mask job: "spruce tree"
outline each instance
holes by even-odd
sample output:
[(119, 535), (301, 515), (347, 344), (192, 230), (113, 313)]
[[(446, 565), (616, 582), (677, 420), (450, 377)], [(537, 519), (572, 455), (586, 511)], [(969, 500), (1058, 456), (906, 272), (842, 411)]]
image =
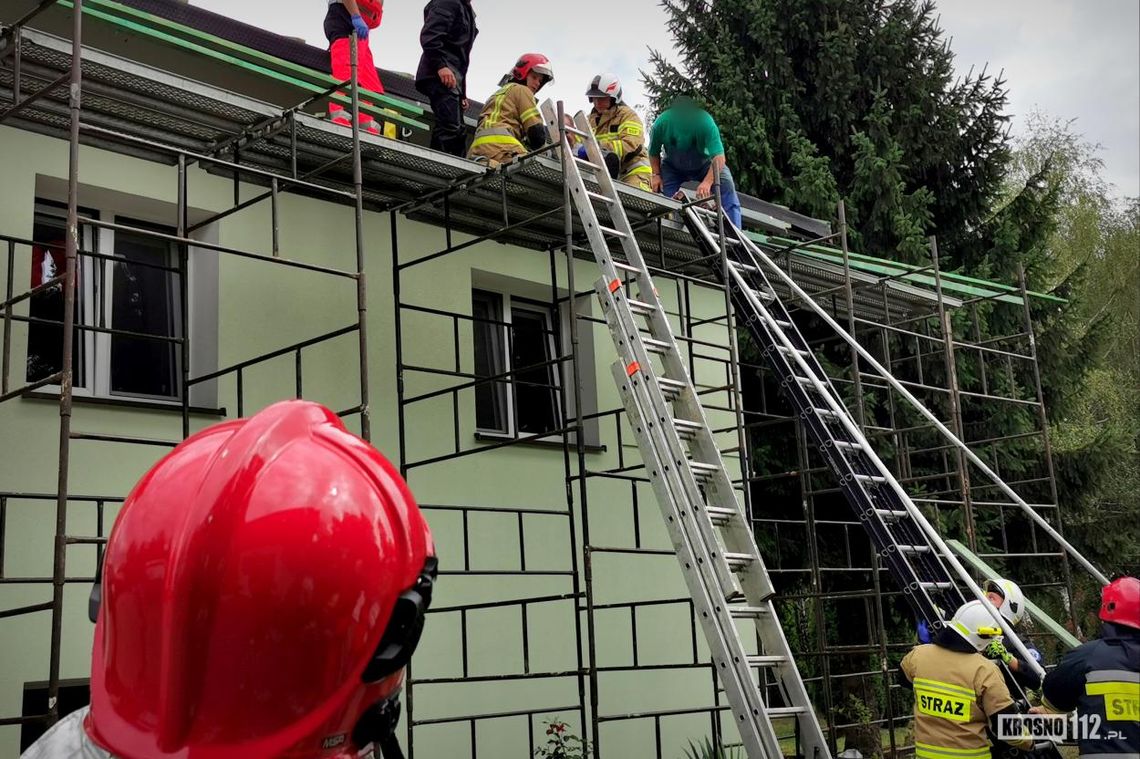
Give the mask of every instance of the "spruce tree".
[(694, 93), (716, 119), (724, 135), (728, 160), (743, 191), (824, 218), (833, 218), (838, 199), (847, 201), (852, 243), (863, 252), (917, 263), (926, 260), (926, 236), (936, 234), (950, 266), (965, 262), (968, 235), (988, 219), (1009, 161), (1005, 82), (983, 71), (956, 80), (953, 55), (929, 0), (663, 0), (679, 59), (676, 63), (656, 51), (652, 56), (653, 72), (643, 75), (655, 110), (664, 109), (678, 93)]

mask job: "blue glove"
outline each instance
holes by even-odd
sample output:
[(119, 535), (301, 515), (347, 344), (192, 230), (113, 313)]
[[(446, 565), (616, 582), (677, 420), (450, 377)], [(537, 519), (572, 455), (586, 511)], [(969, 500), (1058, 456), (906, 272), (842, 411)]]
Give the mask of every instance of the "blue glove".
[(584, 143), (578, 147), (577, 154), (578, 158), (585, 160), (588, 159), (588, 154), (587, 147)]
[(352, 24), (359, 39), (363, 40), (367, 40), (369, 35), (369, 27), (360, 14), (351, 16)]

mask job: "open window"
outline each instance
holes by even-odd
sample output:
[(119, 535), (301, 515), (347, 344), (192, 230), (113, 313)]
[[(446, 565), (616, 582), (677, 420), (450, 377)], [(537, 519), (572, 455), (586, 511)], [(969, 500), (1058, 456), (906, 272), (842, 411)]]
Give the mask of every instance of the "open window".
[[(123, 397), (173, 401), (179, 398), (180, 351), (175, 340), (183, 334), (176, 256), (172, 244), (142, 232), (104, 229), (81, 223), (80, 248), (75, 279), (76, 290), (73, 343), (74, 386), (77, 394), (104, 397)], [(44, 379), (62, 370), (64, 291), (62, 282), (46, 287), (30, 299), (26, 378), (30, 383)], [(66, 210), (52, 203), (38, 202), (36, 208), (30, 284), (34, 289), (65, 274)], [(174, 231), (115, 216), (115, 223), (157, 232)], [(96, 212), (86, 212), (85, 218), (96, 218)]]
[(473, 291), (475, 374), (482, 379), (493, 379), (476, 387), (476, 428), (479, 433), (512, 437), (525, 437), (553, 432), (562, 428), (560, 370), (556, 358), (553, 314), (548, 306), (516, 296), (477, 289)]

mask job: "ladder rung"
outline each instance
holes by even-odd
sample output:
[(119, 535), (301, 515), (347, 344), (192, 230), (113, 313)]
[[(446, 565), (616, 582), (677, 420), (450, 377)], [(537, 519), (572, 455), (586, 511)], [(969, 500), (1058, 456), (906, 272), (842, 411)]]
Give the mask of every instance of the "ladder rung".
[(647, 350), (652, 352), (664, 354), (668, 352), (670, 348), (670, 343), (655, 338), (643, 337), (643, 342)]
[(605, 234), (622, 239), (629, 237), (626, 233), (616, 229), (599, 224), (598, 225), (599, 230)]
[(577, 128), (566, 125), (564, 125), (565, 131), (583, 138), (589, 141), (591, 135), (577, 129)]
[(702, 424), (688, 420), (680, 419), (674, 419), (674, 425), (681, 438), (686, 439), (694, 437), (702, 428)]
[(667, 378), (659, 377), (658, 383), (663, 393), (667, 399), (671, 400), (679, 396), (685, 388), (685, 383), (680, 381)]
[(632, 299), (627, 299), (631, 310), (636, 314), (650, 315), (657, 311), (656, 305)]
[(863, 450), (864, 446), (860, 443), (840, 440), (833, 440), (832, 443), (837, 449), (854, 450)]
[(888, 478), (878, 475), (871, 475), (856, 473), (854, 476), (856, 480), (863, 482), (882, 483), (886, 483)]
[(895, 521), (907, 518), (910, 514), (904, 510), (879, 509), (875, 509), (875, 512), (886, 521)]
[(749, 291), (759, 300), (766, 303), (772, 303), (775, 299), (775, 294), (769, 291), (763, 291), (749, 288)]
[(620, 271), (624, 271), (632, 273), (640, 274), (642, 271), (635, 266), (625, 263), (617, 261), (612, 261), (614, 268)]
[(580, 158), (576, 154), (572, 156), (575, 163), (579, 164), (592, 170), (598, 170), (598, 166), (587, 159)]
[(699, 479), (709, 479), (719, 471), (719, 467), (713, 464), (689, 460), (689, 465), (694, 475)]
[(711, 506), (706, 508), (706, 512), (713, 523), (718, 526), (726, 524), (734, 518), (740, 515), (740, 512), (735, 509), (727, 507), (713, 507)]
[(924, 589), (934, 589), (947, 590), (953, 588), (953, 583), (949, 582), (920, 582), (920, 586)]
[(615, 199), (601, 194), (586, 190), (585, 192), (588, 197), (594, 200), (606, 203), (611, 205), (617, 202)]
[(768, 707), (767, 712), (769, 717), (774, 718), (788, 716), (794, 716), (806, 713), (806, 708), (801, 706), (795, 706), (791, 707)]
[(769, 613), (769, 609), (765, 607), (749, 606), (730, 606), (728, 607), (731, 618), (758, 618)]
[(784, 320), (775, 319), (770, 320), (775, 324), (782, 329), (787, 329), (792, 327), (793, 325), (792, 323)]
[(787, 354), (797, 354), (805, 357), (809, 357), (813, 354), (807, 350), (795, 348), (790, 348), (783, 346), (778, 346), (777, 349), (780, 353)]
[(816, 387), (819, 380), (814, 377), (806, 377), (799, 375), (793, 375), (798, 384), (807, 385), (812, 387)]
[[(758, 272), (760, 271), (758, 267), (747, 264), (737, 261), (729, 261), (729, 265), (735, 269), (746, 272)], [(738, 239), (736, 242), (739, 243)]]
[(787, 663), (790, 659), (786, 656), (780, 655), (751, 655), (746, 657), (747, 662), (750, 667), (769, 667), (776, 666)]
[(723, 555), (730, 568), (734, 571), (748, 567), (753, 563), (754, 557), (749, 554), (725, 552)]
[(924, 545), (921, 546), (917, 545), (897, 545), (898, 548), (901, 553), (915, 554), (922, 553), (931, 553), (931, 547)]
[(814, 407), (812, 410), (815, 415), (823, 417), (839, 418), (840, 415), (828, 408)]

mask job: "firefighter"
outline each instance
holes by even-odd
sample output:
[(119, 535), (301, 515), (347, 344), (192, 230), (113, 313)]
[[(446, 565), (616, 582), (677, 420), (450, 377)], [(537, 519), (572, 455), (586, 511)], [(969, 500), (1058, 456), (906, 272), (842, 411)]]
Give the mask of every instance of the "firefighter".
[(486, 162), (493, 169), (531, 151), (539, 149), (548, 143), (548, 134), (535, 97), (539, 90), (554, 79), (549, 59), (542, 54), (528, 53), (520, 57), (513, 68), (500, 82), (500, 87), (489, 99), (481, 111), (478, 126), (468, 157)]
[[(988, 580), (982, 585), (987, 599), (997, 610), (1012, 629), (1018, 627), (1026, 617), (1026, 607), (1024, 594), (1016, 583), (1004, 578)], [(1041, 686), (1041, 676), (1015, 652), (1007, 650), (1004, 644), (1004, 638), (998, 638), (989, 642), (984, 652), (987, 658), (1004, 662), (1015, 680), (1026, 691), (1038, 691)], [(1023, 640), (1023, 644), (1039, 665), (1043, 661), (1040, 652), (1028, 642)]]
[[(623, 89), (617, 75), (605, 73), (594, 77), (586, 94), (593, 107), (589, 117), (591, 128), (602, 149), (607, 168), (613, 178), (627, 185), (646, 191), (651, 191), (652, 168), (649, 161), (643, 123), (635, 111), (623, 102)], [(579, 157), (586, 158), (585, 145), (578, 148)]]
[(430, 530), (399, 473), (374, 448), (346, 430), (334, 412), (312, 402), (290, 401), (273, 405), (249, 419), (221, 423), (190, 437), (152, 468), (132, 490), (115, 522), (92, 601), (95, 622), (90, 706), (63, 718), (24, 754), (24, 759), (92, 758), (167, 759), (178, 757), (317, 759), (356, 759), (378, 746), (386, 759), (401, 756), (395, 736), (404, 669), (418, 642), (437, 569)]
[[(354, 34), (357, 38), (358, 81), (360, 89), (380, 93), (385, 92), (376, 68), (368, 40), (370, 31), (379, 27), (383, 16), (383, 0), (328, 0), (328, 7), (324, 23), (324, 30), (329, 43), (331, 74), (338, 81), (349, 81), (351, 77), (351, 38)], [(351, 128), (351, 116), (340, 103), (329, 102), (329, 115), (333, 123)], [(381, 131), (372, 116), (361, 112), (360, 119), (361, 128), (371, 134), (378, 135)], [(370, 105), (362, 100), (362, 105)]]
[(1103, 588), (1099, 616), (1103, 623), (1101, 638), (1084, 644), (1069, 652), (1055, 669), (1047, 674), (1043, 682), (1044, 704), (1038, 711), (1068, 712), (1075, 710), (1089, 732), (1078, 736), (1080, 756), (1101, 759), (1135, 759), (1140, 753), (1140, 580), (1134, 577), (1123, 577)]
[[(995, 729), (999, 715), (1017, 713), (1013, 699), (995, 663), (980, 655), (991, 639), (1002, 634), (981, 601), (971, 601), (959, 608), (947, 626), (936, 635), (933, 643), (915, 646), (900, 663), (900, 682), (915, 692), (914, 721), (916, 756), (920, 759), (990, 759), (991, 753), (986, 727)], [(1032, 749), (1032, 742), (1028, 739), (1013, 745), (1024, 750)]]

